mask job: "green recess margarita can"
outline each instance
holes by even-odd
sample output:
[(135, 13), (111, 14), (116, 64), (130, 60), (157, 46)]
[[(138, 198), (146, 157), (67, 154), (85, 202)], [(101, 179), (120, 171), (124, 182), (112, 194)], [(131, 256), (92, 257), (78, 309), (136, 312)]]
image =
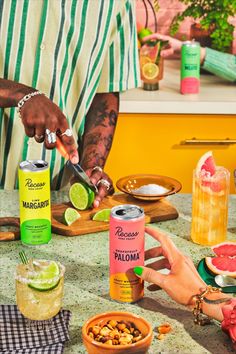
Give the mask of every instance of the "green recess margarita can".
[(200, 43), (193, 41), (187, 41), (182, 44), (181, 51), (181, 86), (180, 90), (182, 94), (195, 94), (199, 93), (200, 83)]
[(50, 180), (48, 163), (42, 160), (28, 160), (20, 163), (19, 168), (19, 190), (20, 212), (20, 221), (21, 239), (22, 243), (29, 245), (34, 245), (47, 244), (51, 239), (51, 218), (50, 195)]

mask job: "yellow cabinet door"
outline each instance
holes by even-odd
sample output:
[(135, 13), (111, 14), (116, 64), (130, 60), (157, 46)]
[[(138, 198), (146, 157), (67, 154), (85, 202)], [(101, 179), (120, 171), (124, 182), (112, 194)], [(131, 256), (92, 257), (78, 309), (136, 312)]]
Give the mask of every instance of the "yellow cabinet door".
[[(183, 187), (182, 192), (190, 193), (192, 189), (192, 172), (201, 156), (207, 151), (212, 150), (215, 158), (216, 164), (228, 168), (231, 174), (231, 193), (235, 192), (233, 172), (236, 167), (236, 144), (227, 144), (226, 139), (231, 139), (236, 141), (236, 116), (227, 115), (184, 115), (150, 114), (120, 114), (113, 144), (105, 169), (115, 183), (121, 177), (126, 175), (140, 173), (149, 173), (170, 176), (180, 181)], [(221, 140), (222, 144), (187, 145), (182, 142), (192, 138), (208, 140), (213, 139)]]

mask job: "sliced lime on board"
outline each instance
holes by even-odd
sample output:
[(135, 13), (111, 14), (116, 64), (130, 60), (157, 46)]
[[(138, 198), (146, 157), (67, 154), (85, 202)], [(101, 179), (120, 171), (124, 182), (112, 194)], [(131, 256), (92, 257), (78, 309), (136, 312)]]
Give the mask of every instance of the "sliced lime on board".
[(109, 222), (110, 217), (111, 209), (101, 209), (103, 210), (99, 210), (93, 217), (92, 220), (97, 221)]
[(95, 196), (94, 192), (88, 187), (82, 183), (74, 183), (70, 188), (69, 193), (69, 197), (72, 204), (75, 208), (81, 210), (85, 210), (89, 208), (92, 204), (94, 200)]
[(69, 226), (73, 224), (76, 220), (78, 220), (81, 216), (76, 209), (71, 208), (67, 208), (64, 213), (63, 216), (64, 223)]
[(60, 269), (57, 263), (53, 261), (37, 261), (37, 266), (35, 266), (35, 276), (32, 277), (28, 285), (32, 288), (41, 291), (45, 291), (54, 289), (58, 284), (60, 280)]

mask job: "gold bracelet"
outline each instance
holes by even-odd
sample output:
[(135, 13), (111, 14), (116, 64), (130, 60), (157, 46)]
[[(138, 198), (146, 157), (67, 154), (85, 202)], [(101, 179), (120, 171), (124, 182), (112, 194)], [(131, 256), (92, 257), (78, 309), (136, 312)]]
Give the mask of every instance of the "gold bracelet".
[(197, 294), (193, 296), (193, 300), (195, 300), (195, 305), (193, 311), (194, 319), (194, 323), (203, 326), (211, 323), (211, 319), (206, 315), (203, 314), (202, 307), (203, 301), (211, 304), (215, 304), (228, 301), (229, 300), (228, 298), (224, 299), (216, 300), (208, 300), (208, 299), (204, 297), (208, 294), (215, 293), (219, 293), (221, 292), (221, 288), (211, 287), (213, 286), (209, 285), (199, 294)]

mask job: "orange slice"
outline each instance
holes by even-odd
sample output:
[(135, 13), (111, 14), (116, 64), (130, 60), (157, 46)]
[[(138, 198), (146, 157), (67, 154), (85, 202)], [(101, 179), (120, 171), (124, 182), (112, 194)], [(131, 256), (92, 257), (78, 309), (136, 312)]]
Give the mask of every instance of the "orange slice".
[(141, 69), (146, 63), (149, 63), (153, 61), (147, 56), (140, 56), (140, 65)]
[(142, 73), (144, 78), (148, 80), (152, 80), (156, 78), (158, 76), (159, 72), (159, 67), (155, 64), (151, 62), (147, 62), (142, 68)]

